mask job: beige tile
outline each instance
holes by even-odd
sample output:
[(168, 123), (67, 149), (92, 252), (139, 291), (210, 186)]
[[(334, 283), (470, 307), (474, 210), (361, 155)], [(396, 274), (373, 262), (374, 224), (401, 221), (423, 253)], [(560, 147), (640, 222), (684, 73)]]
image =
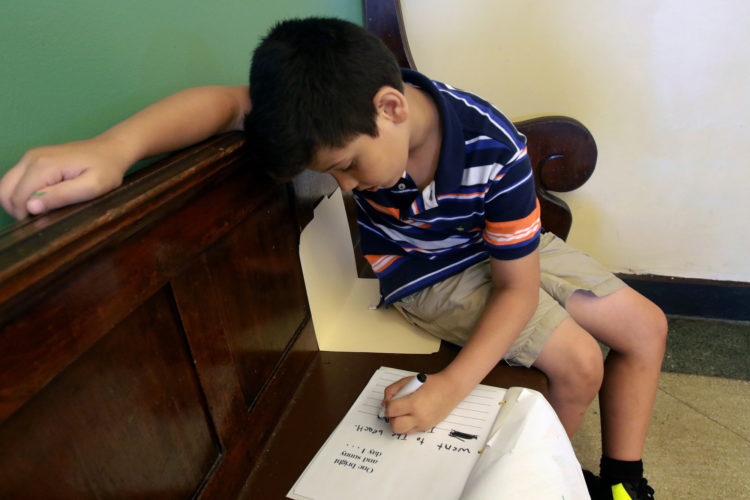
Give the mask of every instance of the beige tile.
[(647, 476), (660, 494), (660, 498), (699, 499), (710, 498), (733, 499), (750, 499), (750, 443), (728, 428), (660, 389), (658, 394), (650, 432), (647, 439), (644, 460)]
[[(663, 374), (655, 405), (653, 417), (644, 455), (645, 473), (657, 491), (656, 499), (750, 499), (750, 444), (747, 421), (750, 417), (750, 386), (747, 382), (676, 374)], [(595, 403), (589, 410), (583, 424), (572, 441), (583, 467), (597, 472), (600, 455), (598, 408)]]
[(741, 380), (733, 380), (720, 378), (670, 373), (663, 373), (660, 378), (659, 389), (672, 396), (691, 408), (719, 424), (734, 432), (740, 437), (750, 442), (750, 382)]

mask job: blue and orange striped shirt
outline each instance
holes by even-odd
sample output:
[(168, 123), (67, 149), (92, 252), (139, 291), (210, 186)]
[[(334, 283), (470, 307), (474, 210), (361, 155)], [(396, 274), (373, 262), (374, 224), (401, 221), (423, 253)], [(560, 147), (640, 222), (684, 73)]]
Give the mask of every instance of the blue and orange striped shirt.
[(379, 279), (383, 301), (391, 303), (444, 279), (490, 257), (507, 260), (519, 258), (532, 252), (538, 245), (541, 227), (532, 171), (526, 150), (525, 139), (507, 118), (490, 104), (474, 95), (432, 80), (415, 71), (401, 70), (404, 81), (425, 91), (434, 99), (440, 114), (442, 129), (442, 142), (437, 168), (432, 182), (421, 191), (407, 174), (393, 187), (374, 191), (353, 191), (357, 206), (361, 248)]

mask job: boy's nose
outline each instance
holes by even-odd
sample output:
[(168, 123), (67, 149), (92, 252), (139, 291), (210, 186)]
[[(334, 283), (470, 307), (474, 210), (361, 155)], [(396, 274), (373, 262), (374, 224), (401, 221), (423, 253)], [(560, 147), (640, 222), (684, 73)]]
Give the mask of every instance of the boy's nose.
[(351, 191), (358, 186), (358, 181), (351, 176), (345, 174), (340, 172), (331, 174), (337, 182), (340, 187), (342, 191)]

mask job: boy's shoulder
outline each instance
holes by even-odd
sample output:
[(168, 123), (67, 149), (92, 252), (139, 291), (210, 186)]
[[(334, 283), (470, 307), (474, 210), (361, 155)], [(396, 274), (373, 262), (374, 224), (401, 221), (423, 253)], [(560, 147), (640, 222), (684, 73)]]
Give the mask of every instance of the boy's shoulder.
[(445, 140), (453, 137), (462, 139), (469, 150), (473, 142), (483, 141), (482, 146), (488, 146), (487, 140), (491, 140), (509, 151), (517, 152), (525, 149), (526, 139), (516, 128), (512, 121), (503, 113), (488, 101), (474, 93), (457, 88), (447, 83), (431, 79), (427, 76), (412, 70), (404, 69), (402, 75), (404, 82), (417, 86), (427, 92), (437, 104), (441, 117), (443, 132), (443, 147), (447, 146)]

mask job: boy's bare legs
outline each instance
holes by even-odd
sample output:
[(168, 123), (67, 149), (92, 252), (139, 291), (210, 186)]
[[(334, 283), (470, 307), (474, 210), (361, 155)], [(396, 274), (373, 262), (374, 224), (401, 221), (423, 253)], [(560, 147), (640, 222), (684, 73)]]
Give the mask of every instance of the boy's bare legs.
[(603, 380), (599, 394), (602, 429), (602, 460), (600, 466), (601, 478), (583, 471), (592, 498), (610, 498), (616, 488), (627, 492), (628, 498), (653, 498), (653, 490), (643, 477), (643, 463), (641, 459), (657, 389), (660, 370), (666, 344), (667, 324), (665, 316), (658, 307), (632, 289), (626, 287), (603, 297), (597, 297), (589, 292), (577, 291), (567, 301), (566, 308), (571, 316), (561, 322), (553, 332), (534, 365), (546, 373), (550, 381), (550, 402), (557, 412), (569, 436), (575, 432), (597, 387), (594, 366), (602, 368), (601, 353), (594, 339), (599, 339), (611, 348), (603, 367)]
[(581, 423), (588, 407), (599, 391), (602, 383), (603, 371), (602, 355), (598, 344), (594, 338), (571, 318), (567, 317), (553, 331), (533, 365), (545, 373), (549, 381), (549, 402), (555, 410), (569, 437), (573, 435)]
[(627, 286), (605, 297), (597, 297), (589, 293), (575, 292), (567, 301), (566, 308), (578, 325), (611, 348), (604, 369), (604, 378), (600, 393), (603, 455), (617, 460), (636, 461), (641, 458), (657, 389), (659, 375), (666, 345), (667, 325), (665, 316), (657, 306)]

